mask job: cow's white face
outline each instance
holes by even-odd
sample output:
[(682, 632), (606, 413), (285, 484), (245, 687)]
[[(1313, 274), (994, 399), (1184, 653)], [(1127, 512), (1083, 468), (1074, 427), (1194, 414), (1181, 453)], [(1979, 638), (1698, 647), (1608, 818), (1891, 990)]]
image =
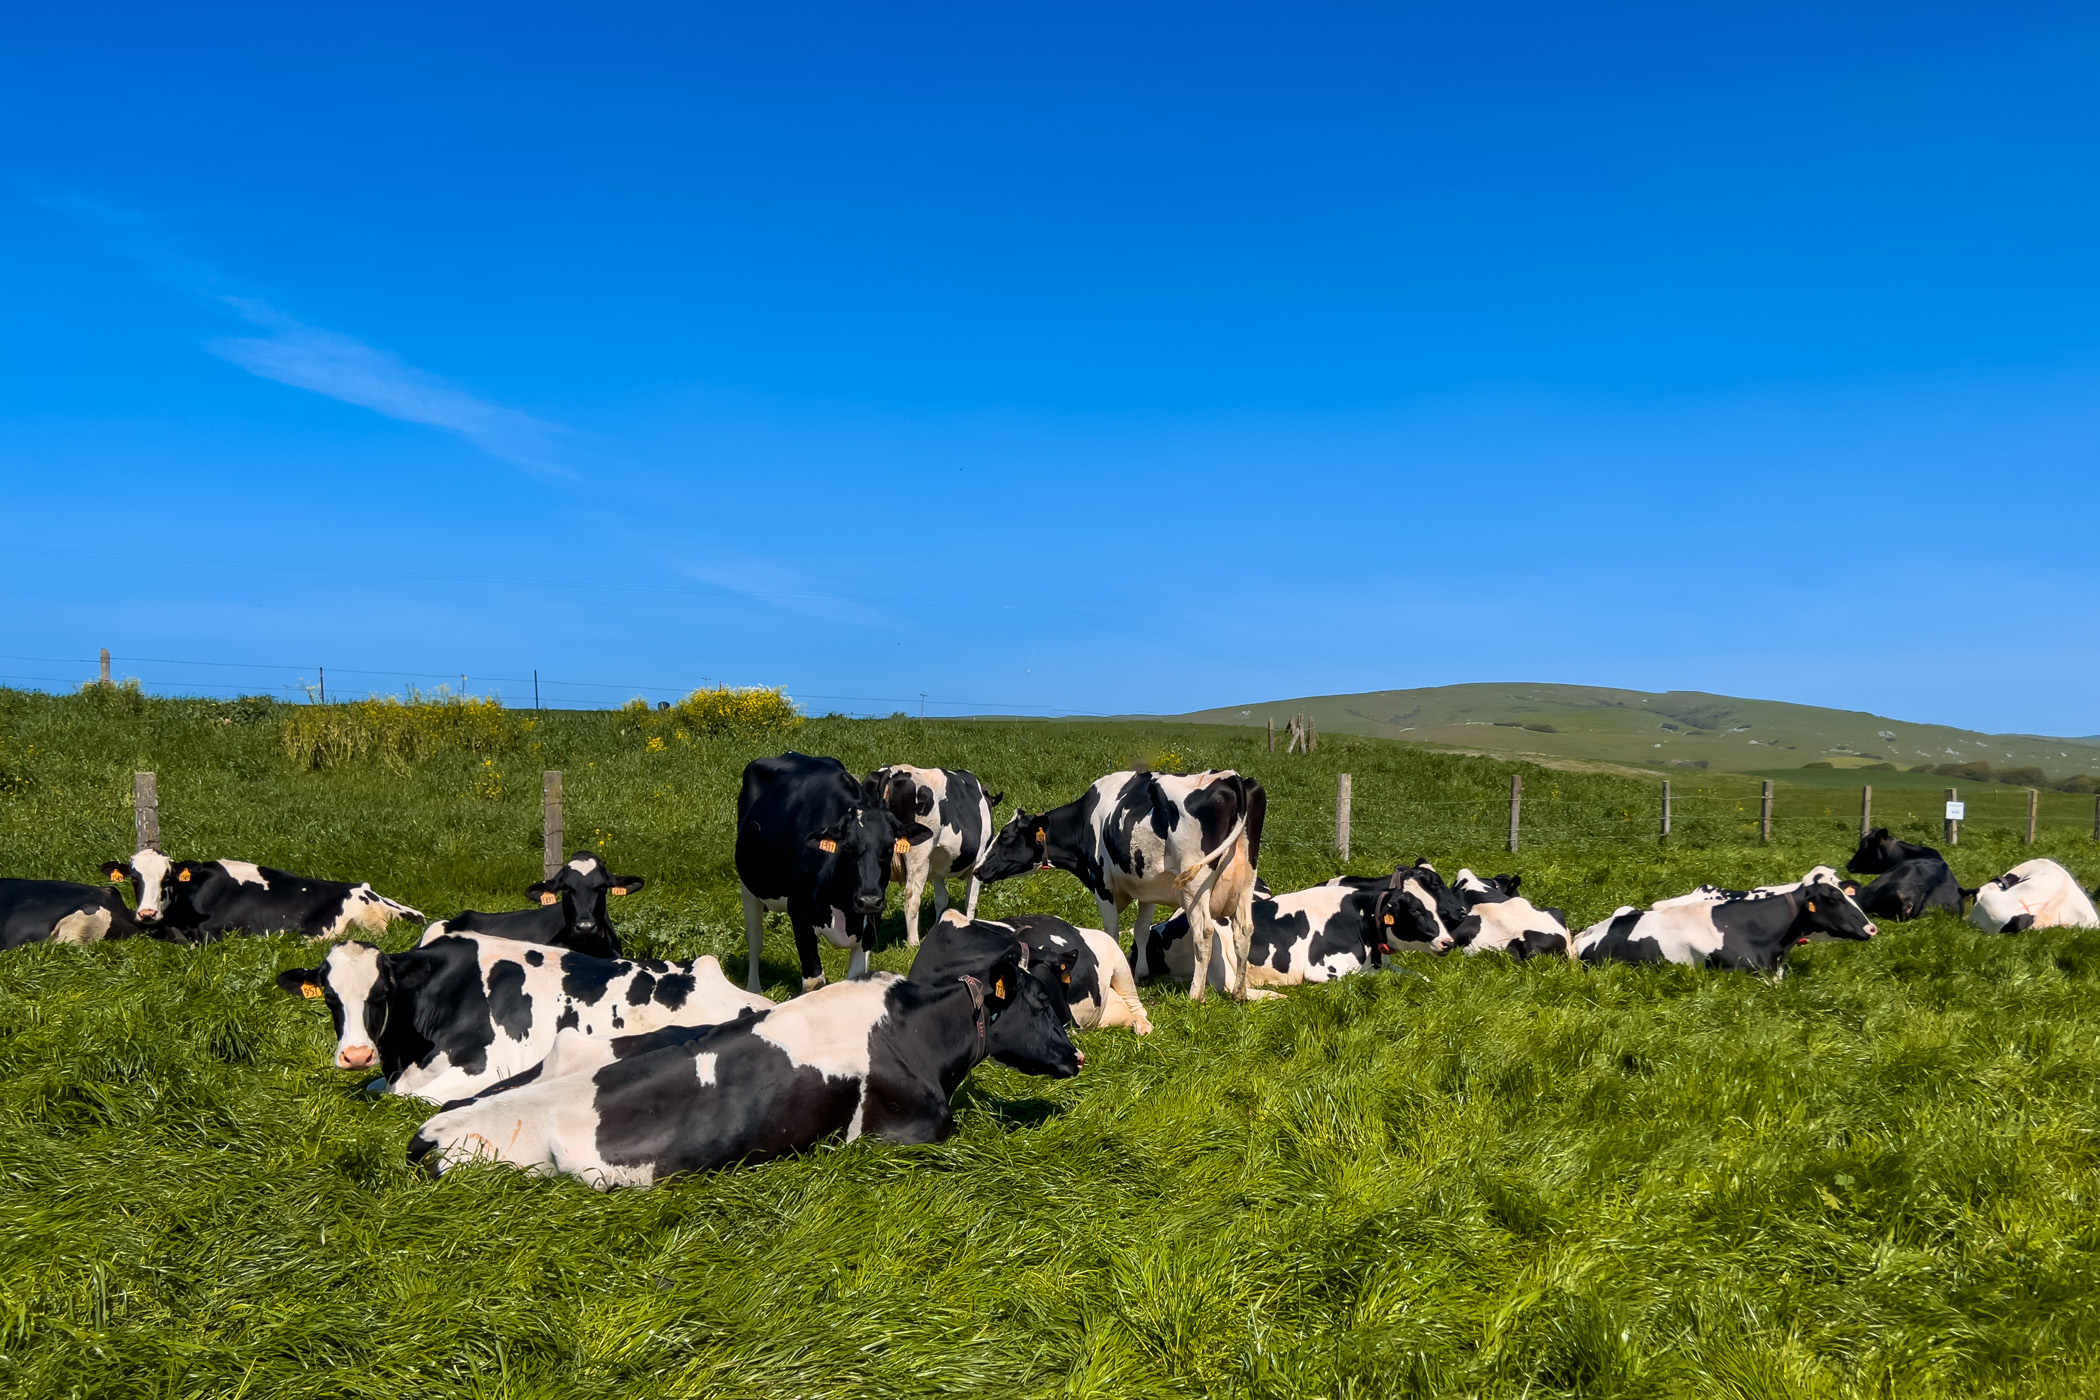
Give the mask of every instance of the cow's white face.
[(332, 949), (322, 966), (326, 991), (339, 1018), (339, 1039), (334, 1061), (339, 1068), (358, 1069), (376, 1066), (380, 1060), (371, 1013), (378, 1010), (382, 1029), (384, 1022), (384, 1000), (381, 994), (384, 969), (379, 948), (363, 943), (347, 943)]
[(175, 864), (160, 851), (143, 848), (133, 854), (129, 862), (136, 884), (138, 904), (137, 914), (141, 920), (156, 921), (161, 918), (170, 894), (168, 886)]

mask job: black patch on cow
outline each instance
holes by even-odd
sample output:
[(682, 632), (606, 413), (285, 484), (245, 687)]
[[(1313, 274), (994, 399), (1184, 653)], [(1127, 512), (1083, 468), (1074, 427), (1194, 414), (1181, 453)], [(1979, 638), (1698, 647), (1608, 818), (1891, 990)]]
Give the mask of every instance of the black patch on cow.
[(611, 980), (621, 969), (619, 964), (610, 960), (595, 958), (573, 953), (565, 953), (559, 964), (564, 975), (563, 990), (569, 997), (588, 1005), (596, 1005), (602, 998)]
[(487, 987), (490, 1013), (496, 1025), (515, 1040), (524, 1040), (530, 1032), (533, 1015), (532, 999), (525, 994), (526, 970), (521, 963), (503, 960), (497, 962), (488, 972)]
[(656, 985), (656, 978), (646, 970), (639, 970), (625, 990), (624, 998), (629, 1005), (645, 1005), (650, 1001)]
[(556, 1025), (557, 1030), (577, 1028), (580, 1024), (580, 1017), (577, 1007), (571, 1003), (566, 1006), (557, 1020)]
[(526, 962), (533, 967), (538, 967), (543, 965), (545, 961), (544, 955), (536, 950), (528, 950), (525, 955)]
[(684, 973), (667, 973), (656, 980), (653, 996), (657, 1003), (673, 1010), (680, 1008), (690, 996), (696, 985), (694, 976)]
[(1582, 960), (1586, 962), (1619, 961), (1633, 963), (1658, 963), (1666, 961), (1658, 941), (1652, 937), (1632, 937), (1633, 931), (1644, 916), (1645, 911), (1633, 910), (1613, 918), (1605, 934), (1582, 952)]

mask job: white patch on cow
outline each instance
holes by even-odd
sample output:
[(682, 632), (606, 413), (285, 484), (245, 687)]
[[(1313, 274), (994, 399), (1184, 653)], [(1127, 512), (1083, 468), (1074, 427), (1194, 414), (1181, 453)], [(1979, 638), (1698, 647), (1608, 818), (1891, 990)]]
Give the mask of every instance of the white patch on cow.
[[(1150, 1034), (1152, 1026), (1138, 993), (1136, 983), (1126, 956), (1117, 942), (1102, 930), (1079, 929), (1081, 940), (1095, 959), (1099, 998), (1070, 1002), (1076, 1023), (1082, 1028), (1110, 1028), (1127, 1025), (1139, 1036)], [(1067, 942), (1061, 936), (1051, 935), (1061, 946)]]
[(216, 863), (238, 882), (244, 884), (251, 884), (264, 888), (268, 888), (268, 883), (261, 873), (260, 867), (252, 862), (236, 860), (221, 860)]
[(755, 1026), (753, 1034), (785, 1051), (793, 1065), (814, 1067), (829, 1077), (865, 1077), (869, 1069), (869, 1033), (887, 1016), (886, 995), (890, 986), (901, 979), (894, 974), (880, 973), (864, 980), (831, 984), (776, 1007)]
[(99, 908), (71, 913), (56, 922), (50, 936), (52, 942), (74, 944), (91, 944), (102, 940), (107, 934), (113, 917), (109, 909)]
[(379, 1064), (377, 1046), (366, 1024), (366, 1005), (379, 978), (381, 950), (369, 944), (349, 943), (332, 949), (322, 964), (326, 983), (343, 1007), (343, 1026), (336, 1053), (336, 1064), (343, 1068), (362, 1068), (348, 1062), (344, 1056), (351, 1050), (365, 1048), (372, 1052), (368, 1065)]
[(1510, 952), (1525, 945), (1525, 934), (1530, 933), (1560, 937), (1569, 956), (1573, 956), (1573, 945), (1565, 928), (1551, 916), (1521, 897), (1513, 897), (1506, 901), (1478, 903), (1469, 913), (1480, 918), (1480, 930), (1462, 950), (1469, 955), (1490, 952)]
[[(2033, 928), (2064, 927), (2100, 927), (2100, 916), (2090, 898), (2066, 869), (2052, 860), (2038, 859), (2025, 862), (1979, 889), (1968, 922), (1989, 932), (2001, 932), (2007, 922), (2023, 914), (2033, 917)], [(2009, 887), (2000, 883), (2011, 879)]]
[(584, 856), (571, 860), (566, 864), (566, 868), (580, 875), (587, 876), (596, 870), (602, 867), (602, 863), (596, 856)]
[(1061, 935), (1051, 934), (1049, 940), (1060, 947), (1067, 946), (1067, 940)]
[(702, 1086), (713, 1086), (716, 1082), (716, 1066), (719, 1055), (711, 1052), (697, 1055), (694, 1062), (697, 1080)]
[(131, 855), (129, 863), (138, 878), (138, 912), (142, 917), (158, 917), (167, 901), (168, 893), (166, 888), (172, 869), (172, 862), (161, 852), (148, 848), (142, 848)]

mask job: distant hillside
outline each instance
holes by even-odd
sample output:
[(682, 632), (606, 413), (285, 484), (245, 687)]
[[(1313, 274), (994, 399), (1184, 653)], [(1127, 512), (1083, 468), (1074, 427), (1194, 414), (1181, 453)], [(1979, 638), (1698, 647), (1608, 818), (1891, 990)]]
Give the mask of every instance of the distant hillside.
[(1175, 718), (1202, 723), (1260, 726), (1273, 717), (1279, 726), (1295, 711), (1310, 714), (1321, 730), (1419, 742), (1498, 754), (1524, 754), (1735, 771), (1798, 768), (1814, 762), (1856, 768), (1886, 762), (1907, 769), (1923, 764), (1986, 763), (1996, 770), (2033, 766), (2052, 779), (2100, 773), (2100, 737), (2076, 739), (2023, 735), (1990, 735), (1945, 726), (1913, 723), (1861, 712), (1685, 691), (1658, 693), (1556, 684), (1489, 683), (1290, 699), (1195, 712)]

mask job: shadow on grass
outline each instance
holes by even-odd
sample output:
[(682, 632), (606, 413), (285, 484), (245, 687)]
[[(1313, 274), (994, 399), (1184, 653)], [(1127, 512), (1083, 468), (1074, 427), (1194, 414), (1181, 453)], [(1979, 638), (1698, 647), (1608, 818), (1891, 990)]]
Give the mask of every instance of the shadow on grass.
[(983, 1112), (1007, 1129), (1027, 1129), (1038, 1128), (1067, 1112), (1067, 1105), (1041, 1098), (1003, 1099), (986, 1092), (967, 1079), (957, 1092), (955, 1107), (959, 1110)]

